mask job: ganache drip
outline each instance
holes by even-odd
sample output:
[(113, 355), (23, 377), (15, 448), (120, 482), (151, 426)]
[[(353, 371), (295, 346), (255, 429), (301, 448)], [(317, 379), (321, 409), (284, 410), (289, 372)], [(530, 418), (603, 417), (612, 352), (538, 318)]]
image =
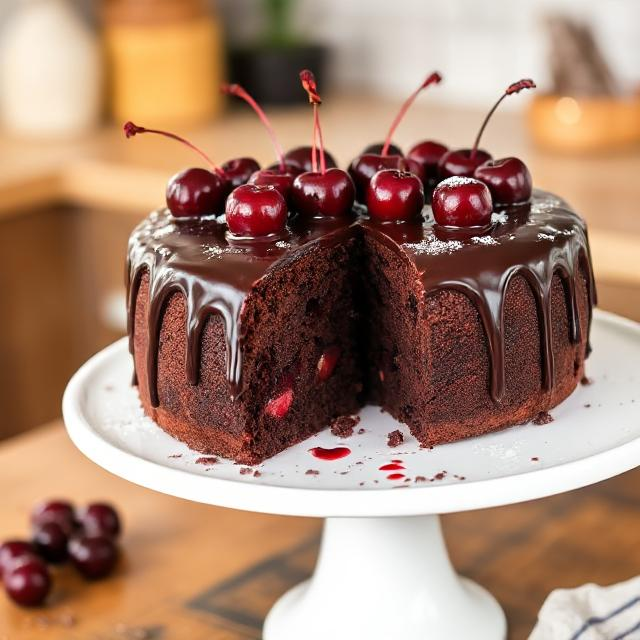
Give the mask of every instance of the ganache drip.
[[(585, 222), (560, 199), (544, 192), (536, 191), (530, 204), (504, 210), (485, 233), (477, 236), (438, 228), (430, 223), (418, 222), (379, 225), (362, 218), (330, 223), (294, 221), (289, 239), (270, 244), (236, 245), (225, 239), (225, 226), (210, 220), (175, 220), (165, 211), (155, 212), (137, 227), (130, 240), (127, 270), (128, 322), (130, 352), (134, 349), (135, 304), (142, 276), (146, 273), (149, 279), (148, 334), (146, 365), (151, 404), (157, 408), (159, 401), (157, 387), (157, 358), (163, 314), (170, 297), (177, 292), (184, 297), (186, 308), (186, 377), (190, 384), (198, 384), (202, 332), (209, 316), (217, 313), (223, 320), (227, 345), (227, 376), (232, 397), (236, 397), (242, 388), (242, 312), (244, 300), (253, 287), (275, 264), (296, 254), (302, 247), (315, 243), (336, 243), (359, 234), (369, 234), (414, 263), (420, 275), (426, 295), (445, 289), (457, 290), (467, 296), (477, 308), (486, 335), (491, 368), (490, 390), (493, 400), (499, 403), (505, 392), (505, 329), (504, 306), (508, 286), (515, 276), (522, 276), (529, 284), (537, 305), (541, 342), (543, 389), (550, 390), (554, 384), (554, 365), (551, 323), (551, 292), (554, 275), (558, 275), (564, 286), (571, 342), (577, 343), (583, 339), (583, 331), (589, 332), (592, 306), (597, 302)], [(589, 313), (587, 327), (581, 327), (577, 299), (580, 274), (586, 276)]]

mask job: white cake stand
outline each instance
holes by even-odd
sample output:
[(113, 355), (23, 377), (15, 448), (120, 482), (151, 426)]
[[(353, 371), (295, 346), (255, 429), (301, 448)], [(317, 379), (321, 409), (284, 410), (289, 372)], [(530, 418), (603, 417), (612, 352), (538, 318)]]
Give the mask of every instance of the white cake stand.
[[(283, 595), (269, 614), (264, 627), (264, 640), (386, 640), (451, 639), (498, 640), (506, 637), (505, 617), (497, 601), (480, 586), (458, 576), (452, 568), (441, 533), (438, 514), (510, 504), (572, 490), (613, 476), (640, 465), (640, 325), (608, 314), (597, 313), (592, 332), (593, 353), (587, 370), (593, 384), (580, 386), (572, 396), (552, 412), (555, 422), (542, 426), (529, 425), (432, 449), (420, 449), (408, 431), (374, 406), (361, 411), (363, 433), (341, 440), (326, 431), (257, 466), (258, 475), (225, 460), (207, 466), (197, 454), (167, 435), (142, 413), (136, 392), (130, 385), (131, 363), (124, 340), (118, 342), (93, 357), (74, 375), (64, 395), (63, 410), (68, 433), (81, 452), (109, 471), (139, 485), (193, 501), (258, 512), (326, 518), (319, 559), (312, 578)], [(352, 449), (348, 456), (330, 463), (313, 457), (309, 450), (315, 446), (334, 447), (341, 444)], [(399, 427), (405, 435), (405, 443), (394, 449), (387, 447), (386, 434)], [(400, 459), (404, 478), (389, 479), (390, 472), (379, 468)]]

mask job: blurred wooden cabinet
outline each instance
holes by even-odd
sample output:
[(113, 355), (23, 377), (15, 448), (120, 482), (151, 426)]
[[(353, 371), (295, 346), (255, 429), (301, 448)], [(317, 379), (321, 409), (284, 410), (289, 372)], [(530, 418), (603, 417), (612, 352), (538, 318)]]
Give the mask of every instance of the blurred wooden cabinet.
[(87, 357), (124, 333), (104, 321), (105, 300), (110, 292), (123, 293), (125, 251), (128, 235), (140, 216), (76, 210), (69, 208), (54, 208), (0, 219), (0, 439), (21, 432), (59, 416), (62, 393), (70, 376)]

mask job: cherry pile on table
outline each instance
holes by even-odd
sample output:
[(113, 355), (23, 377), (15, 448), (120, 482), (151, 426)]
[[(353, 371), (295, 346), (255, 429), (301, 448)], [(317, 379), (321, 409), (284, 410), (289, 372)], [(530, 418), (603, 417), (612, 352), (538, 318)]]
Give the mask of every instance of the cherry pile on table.
[(6, 593), (16, 603), (22, 606), (38, 606), (44, 603), (52, 587), (51, 573), (48, 564), (57, 565), (70, 561), (85, 579), (94, 580), (106, 577), (113, 571), (118, 559), (117, 539), (121, 531), (120, 517), (111, 505), (103, 503), (92, 503), (79, 511), (70, 502), (63, 500), (49, 500), (36, 506), (31, 515), (32, 540), (9, 540), (0, 545), (0, 574)]

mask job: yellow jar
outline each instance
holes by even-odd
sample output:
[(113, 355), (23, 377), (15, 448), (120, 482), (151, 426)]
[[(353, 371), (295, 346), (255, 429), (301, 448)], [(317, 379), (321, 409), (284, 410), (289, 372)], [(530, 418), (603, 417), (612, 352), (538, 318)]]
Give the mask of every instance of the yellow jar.
[(127, 120), (139, 121), (146, 126), (191, 126), (206, 121), (220, 110), (222, 99), (218, 90), (223, 78), (223, 52), (221, 28), (214, 15), (198, 0), (110, 0), (105, 4), (104, 19), (104, 31), (109, 77), (109, 100), (113, 117), (119, 122)]

